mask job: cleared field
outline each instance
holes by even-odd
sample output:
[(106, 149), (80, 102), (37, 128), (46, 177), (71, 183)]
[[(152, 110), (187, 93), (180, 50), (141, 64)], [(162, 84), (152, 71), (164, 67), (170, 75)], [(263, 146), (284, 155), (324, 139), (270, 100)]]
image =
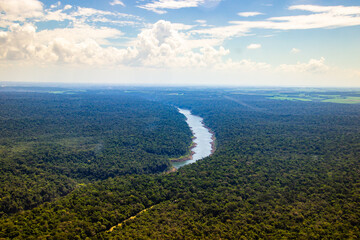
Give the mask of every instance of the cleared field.
[(322, 94), (318, 94), (314, 93), (310, 94), (287, 94), (289, 93), (283, 94), (281, 93), (274, 96), (268, 97), (267, 96), (268, 99), (277, 100), (299, 101), (306, 101), (327, 102), (333, 103), (348, 104), (356, 104), (360, 103), (360, 94), (358, 93), (340, 94), (342, 95), (336, 94), (337, 95), (329, 94), (328, 95)]
[(323, 102), (341, 103), (344, 104), (356, 104), (360, 103), (360, 97), (344, 97), (346, 98), (340, 97), (335, 97), (335, 98), (323, 100)]
[(285, 96), (274, 96), (272, 97), (267, 98), (269, 99), (278, 100), (282, 100), (297, 101), (312, 101), (312, 99), (308, 98), (293, 97)]

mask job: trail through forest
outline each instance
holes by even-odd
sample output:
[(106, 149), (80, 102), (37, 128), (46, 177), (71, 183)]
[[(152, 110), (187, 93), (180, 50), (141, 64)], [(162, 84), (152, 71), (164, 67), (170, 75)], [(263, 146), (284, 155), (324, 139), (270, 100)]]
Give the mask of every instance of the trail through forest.
[(267, 110), (262, 108), (261, 108), (253, 106), (252, 106), (238, 99), (236, 99), (232, 97), (228, 96), (225, 96), (223, 97), (229, 100), (237, 103), (243, 106), (251, 109), (255, 111), (264, 112)]
[(143, 210), (136, 214), (137, 215), (132, 216), (129, 218), (114, 226), (109, 229), (108, 232), (112, 232), (115, 228), (120, 227), (125, 223), (128, 221), (135, 219), (137, 217), (143, 213), (153, 208), (155, 205), (152, 206)]

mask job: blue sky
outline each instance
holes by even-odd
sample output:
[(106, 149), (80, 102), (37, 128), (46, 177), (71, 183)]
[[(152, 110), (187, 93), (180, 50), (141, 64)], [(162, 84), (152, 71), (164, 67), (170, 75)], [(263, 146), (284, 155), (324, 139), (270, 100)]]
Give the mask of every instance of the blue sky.
[(133, 1), (127, 0), (91, 1), (87, 0), (57, 1), (23, 0), (0, 0), (0, 67), (1, 81), (16, 81), (57, 82), (141, 85), (203, 85), (207, 86), (220, 85), (243, 86), (295, 86), (360, 87), (360, 2), (341, 0), (297, 0), (293, 1), (257, 0), (253, 1), (233, 0), (143, 0)]

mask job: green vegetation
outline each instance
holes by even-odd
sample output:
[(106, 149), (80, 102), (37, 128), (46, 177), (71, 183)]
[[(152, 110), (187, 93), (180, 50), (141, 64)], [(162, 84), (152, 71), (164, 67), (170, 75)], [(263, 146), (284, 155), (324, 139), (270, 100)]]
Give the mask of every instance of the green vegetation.
[(323, 100), (323, 102), (341, 103), (346, 104), (353, 104), (360, 103), (360, 97), (347, 97), (343, 98), (343, 97), (334, 96), (334, 98)]
[(286, 92), (284, 93), (277, 93), (273, 96), (269, 96), (269, 94), (263, 94), (268, 96), (268, 99), (277, 100), (300, 101), (308, 101), (323, 102), (327, 102), (345, 104), (355, 104), (360, 103), (360, 93), (358, 92), (340, 92), (332, 93), (330, 92), (326, 94), (323, 94), (327, 92), (308, 92), (304, 93), (292, 92)]
[[(101, 178), (94, 182), (86, 174), (82, 175), (87, 184), (51, 201), (37, 206), (30, 210), (3, 217), (0, 221), (0, 238), (12, 239), (119, 239), (360, 239), (360, 105), (324, 103), (319, 101), (304, 102), (300, 101), (281, 101), (268, 99), (261, 91), (259, 95), (232, 94), (219, 90), (198, 91), (182, 89), (183, 96), (171, 95), (161, 89), (157, 91), (150, 90), (139, 93), (129, 93), (127, 113), (133, 116), (126, 126), (135, 125), (140, 134), (132, 147), (146, 149), (147, 136), (142, 130), (150, 125), (137, 125), (149, 117), (145, 110), (150, 109), (152, 114), (164, 117), (163, 122), (173, 118), (171, 123), (183, 130), (185, 122), (169, 104), (189, 109), (195, 114), (202, 116), (205, 123), (216, 133), (217, 149), (212, 156), (168, 174), (136, 174), (132, 173)], [(55, 142), (65, 148), (73, 144), (82, 150), (95, 148), (88, 134), (66, 138), (62, 137)], [(151, 140), (158, 151), (164, 143), (161, 139), (166, 136), (166, 131), (153, 131)], [(185, 151), (190, 142), (189, 135), (184, 134), (185, 146), (179, 145), (177, 153)], [(103, 96), (96, 99), (102, 103), (102, 110), (114, 100), (104, 103)], [(167, 150), (155, 153), (159, 157), (169, 155)], [(104, 171), (108, 169), (105, 156), (112, 152), (106, 152), (104, 159)], [(50, 173), (60, 177), (58, 172), (51, 169)], [(158, 103), (139, 99), (156, 99)], [(117, 137), (131, 132), (118, 132)], [(148, 162), (142, 161), (137, 169)], [(93, 99), (97, 95), (90, 95), (88, 100)], [(34, 168), (38, 169), (38, 165), (29, 165)], [(171, 134), (180, 133), (174, 129)], [(47, 99), (49, 105), (54, 100)], [(22, 151), (32, 147), (28, 145)], [(72, 164), (65, 167), (72, 169)]]
[(139, 174), (163, 172), (170, 168), (169, 157), (176, 157), (184, 154), (188, 151), (187, 147), (190, 142), (191, 133), (183, 119), (184, 117), (174, 109), (160, 104), (128, 96), (115, 95), (101, 96), (93, 94), (64, 95), (25, 93), (2, 93), (0, 97), (0, 161), (1, 165), (0, 174), (0, 216), (14, 213), (21, 210), (30, 209), (41, 203), (53, 200), (67, 194), (77, 187), (79, 183), (87, 183), (112, 177), (130, 174)]
[(305, 98), (296, 97), (280, 96), (272, 96), (274, 97), (269, 97), (269, 99), (278, 100), (282, 100), (297, 101), (312, 101), (311, 99)]
[[(189, 160), (192, 154), (192, 150), (196, 145), (194, 144), (196, 143), (192, 141), (188, 148), (188, 150), (186, 154), (178, 157), (173, 158), (169, 158), (170, 161), (174, 162), (178, 161), (182, 161)], [(194, 137), (191, 138), (194, 139)]]

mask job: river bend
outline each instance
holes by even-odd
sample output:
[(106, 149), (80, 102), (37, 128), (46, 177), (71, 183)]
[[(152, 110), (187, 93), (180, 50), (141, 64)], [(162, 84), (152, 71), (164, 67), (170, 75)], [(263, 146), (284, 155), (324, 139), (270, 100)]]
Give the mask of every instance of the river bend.
[(191, 160), (188, 160), (180, 162), (174, 162), (172, 163), (175, 168), (179, 168), (186, 165), (196, 162), (196, 161), (211, 155), (213, 148), (213, 134), (206, 127), (203, 123), (203, 119), (198, 116), (192, 115), (190, 110), (187, 110), (178, 108), (179, 112), (186, 117), (186, 121), (190, 128), (192, 132), (194, 137), (193, 141), (196, 145), (192, 150), (194, 153)]

